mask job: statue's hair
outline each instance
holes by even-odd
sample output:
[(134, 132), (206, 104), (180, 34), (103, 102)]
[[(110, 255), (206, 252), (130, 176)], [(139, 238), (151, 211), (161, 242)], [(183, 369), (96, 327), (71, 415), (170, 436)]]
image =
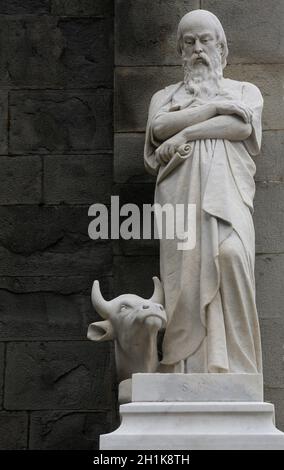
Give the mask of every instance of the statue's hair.
[(198, 16), (200, 16), (210, 21), (215, 27), (217, 39), (222, 48), (222, 66), (224, 69), (227, 63), (228, 49), (226, 36), (223, 28), (221, 23), (217, 17), (212, 13), (206, 10), (200, 10), (194, 10), (184, 15), (180, 22), (178, 26), (177, 37), (177, 48), (179, 55), (182, 55), (183, 49), (183, 36), (185, 27), (191, 22), (191, 20)]

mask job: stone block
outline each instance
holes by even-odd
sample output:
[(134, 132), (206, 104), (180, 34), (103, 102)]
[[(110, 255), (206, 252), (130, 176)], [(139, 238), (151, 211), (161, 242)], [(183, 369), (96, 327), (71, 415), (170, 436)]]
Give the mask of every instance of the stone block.
[[(5, 345), (2, 343), (0, 343), (0, 407), (2, 408), (3, 399), (3, 395), (4, 377), (5, 359)], [(1, 436), (0, 438), (1, 440)], [(2, 330), (2, 327), (1, 328)]]
[(95, 450), (99, 448), (99, 435), (103, 433), (111, 431), (110, 417), (109, 413), (97, 412), (67, 412), (55, 411), (53, 412), (32, 412), (31, 417), (30, 442), (30, 449), (35, 450)]
[(257, 168), (256, 177), (256, 181), (264, 181), (273, 182), (284, 181), (284, 160), (282, 156), (284, 145), (284, 133), (281, 129), (277, 131), (267, 131), (263, 132), (263, 136), (261, 154), (254, 159)]
[(229, 49), (229, 63), (269, 63), (283, 63), (284, 47), (284, 35), (282, 26), (284, 21), (284, 3), (280, 0), (272, 0), (268, 2), (265, 0), (252, 0), (248, 1), (232, 0), (202, 0), (202, 8), (210, 11), (216, 15), (220, 20), (224, 28), (227, 38)]
[(32, 90), (28, 91), (11, 91), (10, 102), (10, 152), (14, 154), (36, 153), (45, 154), (93, 153), (97, 150), (112, 150), (112, 93), (108, 90), (80, 91), (47, 91)]
[(0, 23), (2, 39), (2, 44), (0, 56), (0, 83), (2, 87), (6, 86), (26, 88), (93, 88), (99, 86), (112, 87), (113, 47), (112, 22), (106, 19), (96, 18), (62, 18), (47, 16), (29, 16), (0, 16)]
[(113, 0), (51, 0), (51, 13), (55, 15), (80, 17), (83, 16), (109, 16), (113, 14)]
[(144, 153), (145, 133), (116, 133), (114, 140), (114, 179), (116, 183), (132, 183), (136, 184), (141, 183), (146, 183), (155, 181), (155, 178), (148, 174), (145, 170), (143, 156)]
[(74, 410), (79, 409), (98, 410), (102, 411), (110, 408), (113, 400), (112, 393), (113, 380), (110, 353), (110, 343), (97, 344), (86, 340), (73, 342), (65, 341), (42, 343), (37, 342), (25, 343), (9, 343), (7, 351), (7, 360), (5, 390), (5, 410), (23, 410), (70, 409)]
[(88, 155), (66, 156), (50, 156), (44, 157), (44, 201), (48, 204), (91, 204), (98, 203), (109, 204), (111, 196), (112, 172), (113, 157), (109, 154), (104, 155)]
[(117, 132), (144, 132), (146, 127), (149, 104), (152, 96), (155, 92), (172, 83), (175, 83), (183, 79), (183, 73), (181, 67), (117, 67), (115, 73), (116, 77), (115, 98), (115, 128)]
[[(177, 83), (183, 79), (183, 72), (181, 67), (117, 67), (116, 72), (115, 113), (115, 123), (116, 131), (121, 132), (143, 132), (146, 128), (148, 109), (151, 98), (155, 92), (170, 84)], [(284, 129), (284, 110), (283, 106), (279, 106), (279, 96), (282, 96), (282, 79), (284, 71), (284, 65), (276, 64), (262, 64), (258, 65), (234, 65), (228, 66), (225, 70), (225, 76), (232, 79), (251, 82), (260, 88), (264, 98), (263, 126), (264, 130), (271, 130)]]
[(85, 295), (89, 296), (92, 284), (95, 278), (99, 278), (103, 285), (112, 285), (112, 279), (110, 274), (108, 275), (104, 274), (102, 269), (98, 266), (98, 270), (94, 269), (93, 273), (82, 275), (69, 275), (61, 276), (49, 274), (50, 275), (35, 276), (0, 276), (0, 288), (8, 290), (17, 293), (50, 292), (61, 295), (73, 295), (71, 294)]
[[(5, 247), (10, 251), (17, 254), (31, 254), (38, 251), (44, 252), (50, 250), (54, 252), (61, 251), (72, 253), (82, 247), (87, 245), (91, 248), (96, 243), (88, 238), (88, 227), (90, 220), (88, 213), (89, 206), (69, 206), (65, 205), (53, 206), (42, 205), (42, 206), (29, 205), (24, 207), (17, 206), (3, 207), (0, 206), (1, 228), (0, 239), (0, 245)], [(77, 273), (78, 276), (83, 273)], [(21, 160), (21, 158), (15, 160)]]
[(284, 252), (284, 242), (283, 238), (284, 224), (283, 216), (284, 206), (284, 186), (283, 182), (274, 183), (258, 182), (256, 186), (256, 190), (254, 219), (256, 234), (256, 253), (279, 253)]
[(152, 278), (154, 276), (159, 276), (159, 262), (158, 257), (145, 256), (133, 256), (129, 257), (117, 256), (114, 257), (114, 295), (117, 296), (121, 294), (129, 293), (139, 295), (146, 298), (150, 298), (152, 296), (154, 288)]
[(263, 367), (264, 385), (267, 387), (280, 388), (284, 388), (284, 351), (283, 346), (284, 330), (284, 326), (282, 318), (277, 319), (262, 319), (260, 324), (261, 328), (262, 342), (263, 364), (264, 368)]
[(21, 0), (1, 0), (0, 5), (0, 15), (34, 15), (49, 14), (49, 0), (25, 0), (24, 2)]
[(28, 417), (27, 413), (15, 412), (10, 412), (0, 411), (0, 450), (27, 450), (28, 421)]
[(255, 272), (256, 282), (256, 295), (258, 311), (261, 318), (273, 319), (274, 318), (282, 318), (283, 314), (284, 296), (283, 284), (284, 272), (284, 254), (268, 254), (266, 255), (260, 255), (256, 256)]
[[(87, 336), (87, 330), (90, 323), (100, 319), (93, 309), (90, 296), (92, 283), (87, 283), (86, 287), (89, 291), (89, 295), (76, 294), (66, 295), (58, 294), (50, 292), (39, 292), (22, 294), (10, 292), (6, 290), (0, 290), (0, 314), (1, 318), (0, 337), (0, 341), (31, 340), (85, 340)], [(110, 295), (108, 288), (105, 295)], [(102, 282), (103, 289), (106, 282)], [(68, 284), (68, 278), (64, 281)]]
[[(176, 50), (176, 36), (178, 24), (183, 15), (191, 10), (200, 8), (200, 2), (192, 0), (173, 2), (169, 0), (161, 2), (157, 0), (118, 0), (116, 4), (116, 26), (117, 30), (116, 51), (116, 64), (126, 66), (151, 65), (176, 65), (181, 62)], [(229, 63), (282, 63), (284, 51), (284, 37), (282, 25), (284, 20), (284, 8), (282, 0), (273, 0), (269, 3), (265, 0), (255, 0), (244, 2), (239, 0), (227, 1), (205, 0), (202, 7), (216, 14), (223, 25), (227, 38), (229, 49)]]
[(265, 401), (273, 403), (275, 405), (276, 423), (277, 428), (283, 432), (284, 432), (284, 387), (282, 388), (278, 388), (266, 387), (265, 390)]
[(274, 407), (271, 403), (254, 402), (155, 402), (138, 402), (120, 405), (121, 426), (112, 433), (100, 437), (100, 450), (170, 450), (174, 449), (193, 450), (284, 450), (284, 434), (275, 428), (274, 421)]
[[(45, 290), (52, 290), (52, 286), (56, 285), (58, 281), (56, 278), (62, 278), (55, 292), (75, 293), (72, 286), (72, 278), (82, 278), (79, 282), (81, 292), (90, 288), (91, 282), (97, 276), (103, 277), (111, 275), (112, 255), (111, 241), (105, 240), (91, 240), (88, 235), (88, 226), (91, 220), (88, 216), (88, 207), (44, 206), (39, 207), (33, 206), (3, 207), (0, 210), (2, 225), (0, 240), (0, 256), (1, 260), (0, 275), (4, 277), (10, 276), (18, 278), (29, 276), (35, 277), (40, 276), (48, 278)], [(29, 279), (28, 284), (34, 293), (44, 286), (40, 282)], [(9, 289), (18, 292), (27, 292), (22, 290), (20, 281), (15, 281), (15, 286), (10, 284)], [(4, 281), (2, 287), (7, 288)], [(84, 288), (82, 279), (86, 283)]]
[(227, 402), (259, 402), (263, 401), (263, 379), (262, 374), (245, 374), (231, 373), (227, 374), (219, 373), (191, 373), (187, 374), (181, 373), (137, 373), (132, 375), (132, 402)]
[[(127, 204), (134, 204), (138, 207), (140, 216), (140, 228), (135, 220), (135, 230), (138, 231), (137, 235), (142, 238), (136, 239), (125, 239), (122, 237), (118, 240), (114, 242), (114, 246), (115, 254), (132, 255), (140, 255), (142, 251), (145, 257), (150, 255), (154, 256), (159, 254), (159, 242), (153, 238), (149, 240), (143, 238), (143, 205), (146, 204), (152, 205), (154, 202), (154, 195), (155, 187), (153, 183), (151, 184), (146, 183), (144, 184), (123, 184), (115, 186), (115, 192), (119, 194), (120, 207)], [(152, 216), (152, 237), (154, 234), (153, 232), (154, 228), (154, 216)], [(128, 218), (126, 217), (121, 217), (121, 223)], [(129, 231), (133, 232), (133, 227), (130, 227)], [(129, 215), (128, 217), (131, 217), (131, 209)]]
[(42, 164), (40, 158), (31, 156), (19, 157), (6, 157), (2, 156), (0, 159), (0, 178), (1, 182), (0, 191), (0, 204), (6, 205), (21, 204), (35, 204), (41, 202), (41, 195), (42, 189), (41, 185), (42, 175)]
[(229, 78), (250, 82), (258, 86), (262, 93), (264, 100), (264, 104), (262, 124), (264, 130), (273, 130), (284, 129), (284, 107), (279, 105), (279, 98), (283, 93), (283, 84), (284, 64), (259, 64), (257, 65), (233, 65), (226, 68), (225, 75)]
[(93, 240), (93, 246), (78, 247), (77, 251), (71, 253), (59, 249), (56, 253), (52, 249), (41, 253), (36, 252), (29, 255), (17, 254), (12, 253), (5, 248), (0, 247), (0, 254), (1, 272), (2, 276), (12, 276), (19, 277), (28, 275), (35, 276), (76, 276), (79, 272), (81, 275), (92, 274), (94, 278), (99, 272), (101, 275), (110, 274), (112, 261), (112, 252), (110, 243), (97, 243)]
[(3, 155), (7, 155), (8, 151), (8, 93), (6, 92), (1, 92), (0, 95), (0, 155), (5, 154)]
[(170, 65), (180, 63), (176, 48), (176, 39), (177, 25), (184, 14), (191, 10), (200, 8), (200, 4), (199, 0), (187, 0), (175, 2), (168, 0), (161, 2), (157, 0), (116, 0), (116, 65)]

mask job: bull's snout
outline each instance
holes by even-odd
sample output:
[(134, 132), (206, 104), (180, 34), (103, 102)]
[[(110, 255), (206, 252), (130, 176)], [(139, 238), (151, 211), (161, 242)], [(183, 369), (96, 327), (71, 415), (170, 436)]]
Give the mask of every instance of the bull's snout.
[(161, 328), (165, 328), (166, 324), (166, 313), (163, 306), (160, 304), (154, 303), (151, 303), (142, 305), (143, 319), (146, 324), (154, 326), (155, 324), (159, 329)]

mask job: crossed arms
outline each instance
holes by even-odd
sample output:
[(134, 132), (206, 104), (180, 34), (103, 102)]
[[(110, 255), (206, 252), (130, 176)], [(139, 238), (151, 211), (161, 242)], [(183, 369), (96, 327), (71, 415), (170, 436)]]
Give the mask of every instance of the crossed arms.
[(252, 131), (251, 121), (252, 117), (252, 111), (247, 107), (241, 103), (225, 101), (223, 102), (206, 104), (193, 108), (188, 108), (178, 111), (173, 111), (160, 115), (154, 120), (153, 127), (154, 138), (163, 143), (157, 149), (155, 154), (159, 163), (167, 163), (181, 145), (191, 141), (203, 139), (225, 139), (233, 141), (241, 141), (246, 139), (251, 135)]

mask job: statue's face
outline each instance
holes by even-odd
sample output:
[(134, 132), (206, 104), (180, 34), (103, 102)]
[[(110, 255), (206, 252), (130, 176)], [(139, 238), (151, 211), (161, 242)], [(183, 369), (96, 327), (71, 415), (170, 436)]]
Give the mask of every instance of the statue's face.
[(183, 35), (183, 57), (189, 60), (192, 66), (199, 65), (209, 66), (213, 57), (216, 53), (220, 54), (221, 50), (214, 25), (209, 22), (203, 21), (205, 20), (193, 19), (184, 30)]

